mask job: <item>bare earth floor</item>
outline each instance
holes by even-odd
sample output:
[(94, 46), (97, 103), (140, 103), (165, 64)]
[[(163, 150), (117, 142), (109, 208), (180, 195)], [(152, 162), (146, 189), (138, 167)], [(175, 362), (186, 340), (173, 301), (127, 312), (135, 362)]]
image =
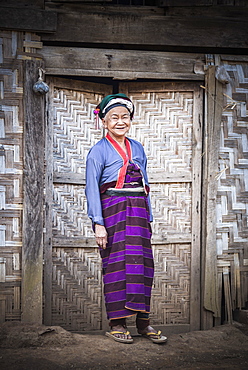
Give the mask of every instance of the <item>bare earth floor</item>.
[(60, 327), (52, 327), (32, 325), (26, 325), (15, 322), (8, 322), (0, 326), (0, 370), (31, 370), (108, 369), (184, 369), (248, 369), (248, 326), (243, 324), (223, 325), (207, 331), (197, 331), (189, 333), (175, 334), (168, 337), (168, 343), (161, 345), (155, 344), (145, 338), (136, 335), (132, 344), (117, 343), (103, 335), (75, 334), (66, 331)]

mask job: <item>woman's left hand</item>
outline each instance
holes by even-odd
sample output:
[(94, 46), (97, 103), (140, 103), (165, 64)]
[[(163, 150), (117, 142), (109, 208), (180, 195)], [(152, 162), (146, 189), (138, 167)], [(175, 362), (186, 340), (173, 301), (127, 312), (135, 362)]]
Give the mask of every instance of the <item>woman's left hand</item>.
[(108, 234), (107, 233), (105, 226), (97, 224), (95, 224), (95, 233), (96, 241), (100, 248), (106, 249), (107, 239)]

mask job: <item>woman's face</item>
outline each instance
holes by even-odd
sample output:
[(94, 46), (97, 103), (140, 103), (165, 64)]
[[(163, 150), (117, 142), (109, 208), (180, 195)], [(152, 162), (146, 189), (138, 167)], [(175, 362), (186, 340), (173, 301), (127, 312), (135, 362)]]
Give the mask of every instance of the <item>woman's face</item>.
[(122, 106), (119, 106), (112, 108), (106, 115), (102, 121), (104, 126), (108, 131), (109, 134), (115, 139), (119, 140), (123, 138), (129, 130), (131, 125), (130, 113), (129, 113), (128, 109)]

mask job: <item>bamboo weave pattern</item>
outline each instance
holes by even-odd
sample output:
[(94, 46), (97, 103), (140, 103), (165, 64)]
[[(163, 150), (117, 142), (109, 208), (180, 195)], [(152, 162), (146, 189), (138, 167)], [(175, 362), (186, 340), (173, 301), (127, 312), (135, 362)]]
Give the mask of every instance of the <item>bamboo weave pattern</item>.
[[(219, 157), (219, 174), (217, 174), (218, 184), (217, 207), (217, 247), (219, 275), (223, 275), (225, 287), (225, 294), (229, 291), (231, 299), (226, 295), (226, 315), (231, 309), (244, 308), (248, 298), (248, 254), (247, 250), (248, 240), (248, 141), (247, 133), (248, 131), (247, 100), (248, 88), (247, 90), (248, 76), (247, 64), (227, 64), (226, 62), (225, 67), (230, 79), (230, 83), (226, 85), (225, 95), (226, 105), (223, 112), (222, 119), (221, 139)], [(220, 286), (220, 293), (222, 290), (222, 286)], [(220, 276), (220, 285), (222, 280)]]
[(19, 32), (1, 31), (0, 38), (0, 152), (0, 214), (1, 218), (0, 231), (0, 283), (1, 287), (0, 302), (0, 322), (21, 319), (21, 258), (22, 236), (22, 218), (23, 200), (22, 196), (23, 182), (23, 69), (23, 60), (28, 59), (37, 52), (36, 48), (42, 45), (38, 42), (40, 38), (34, 34)]

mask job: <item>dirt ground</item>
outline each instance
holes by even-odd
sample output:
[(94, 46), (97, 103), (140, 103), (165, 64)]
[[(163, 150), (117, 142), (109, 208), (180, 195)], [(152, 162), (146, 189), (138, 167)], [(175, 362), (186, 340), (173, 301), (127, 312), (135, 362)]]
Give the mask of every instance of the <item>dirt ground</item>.
[(82, 334), (75, 334), (58, 327), (51, 327), (32, 325), (25, 325), (15, 322), (8, 322), (0, 326), (0, 370), (34, 370), (105, 369), (135, 369), (139, 370), (150, 369), (248, 369), (248, 326), (243, 324), (223, 325), (207, 331), (197, 331), (189, 333), (175, 334), (169, 336), (166, 344), (159, 345), (139, 336), (134, 336), (134, 342), (130, 344), (117, 343), (103, 335)]

